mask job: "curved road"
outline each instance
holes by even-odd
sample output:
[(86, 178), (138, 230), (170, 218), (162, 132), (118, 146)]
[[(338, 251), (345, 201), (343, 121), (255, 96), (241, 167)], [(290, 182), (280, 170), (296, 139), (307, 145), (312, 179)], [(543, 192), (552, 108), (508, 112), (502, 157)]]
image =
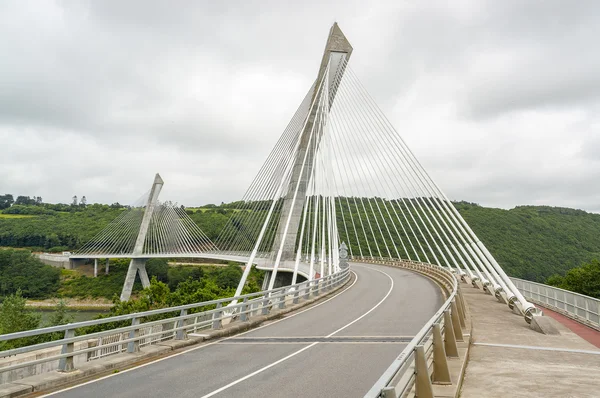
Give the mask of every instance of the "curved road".
[(426, 278), (402, 269), (366, 264), (351, 264), (351, 269), (357, 276), (354, 282), (318, 304), (247, 332), (196, 347), (170, 357), (49, 395), (56, 397), (104, 397), (108, 396), (129, 397), (155, 396), (202, 397), (339, 397), (362, 397), (405, 346), (442, 304), (442, 296), (436, 285)]

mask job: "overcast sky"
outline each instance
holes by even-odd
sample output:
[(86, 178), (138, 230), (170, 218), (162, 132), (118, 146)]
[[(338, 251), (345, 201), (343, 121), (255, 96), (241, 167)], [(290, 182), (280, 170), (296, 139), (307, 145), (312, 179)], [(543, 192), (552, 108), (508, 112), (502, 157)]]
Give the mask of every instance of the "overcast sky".
[(595, 1), (339, 1), (42, 1), (6, 0), (0, 1), (0, 193), (41, 196), (47, 202), (70, 202), (72, 195), (87, 196), (88, 202), (131, 203), (148, 190), (156, 171), (166, 180), (162, 197), (188, 206), (239, 200), (314, 80), (330, 25), (336, 20), (354, 47), (352, 68), (426, 168), (450, 198), (506, 208), (524, 204), (564, 205), (600, 213), (600, 4)]

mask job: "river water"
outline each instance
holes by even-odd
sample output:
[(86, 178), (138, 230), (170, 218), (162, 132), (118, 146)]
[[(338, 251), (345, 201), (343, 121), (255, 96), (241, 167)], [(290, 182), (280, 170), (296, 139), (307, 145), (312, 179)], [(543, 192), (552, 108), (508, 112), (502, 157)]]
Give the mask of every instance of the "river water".
[[(78, 310), (70, 309), (66, 311), (68, 315), (72, 316), (73, 322), (77, 322), (89, 320), (94, 319), (98, 316), (102, 314), (106, 314), (110, 311), (106, 310)], [(35, 312), (41, 314), (41, 323), (46, 324), (52, 316), (55, 311), (54, 309), (36, 309)]]

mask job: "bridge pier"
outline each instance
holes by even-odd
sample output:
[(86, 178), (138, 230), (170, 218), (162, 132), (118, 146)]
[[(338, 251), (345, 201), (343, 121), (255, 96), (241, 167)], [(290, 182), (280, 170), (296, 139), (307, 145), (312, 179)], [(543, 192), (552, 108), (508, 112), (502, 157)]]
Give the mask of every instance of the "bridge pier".
[[(288, 286), (292, 284), (293, 274), (292, 272), (285, 272), (280, 270), (275, 276), (275, 280), (272, 288), (276, 288), (284, 286)], [(262, 286), (262, 290), (267, 290), (272, 277), (273, 277), (273, 271), (266, 271), (264, 277)], [(301, 283), (307, 280), (302, 275), (298, 274), (297, 277), (296, 283)]]
[(86, 263), (87, 259), (69, 259), (69, 266), (64, 268), (69, 269), (74, 269), (78, 266), (83, 265)]
[(122, 292), (120, 298), (121, 301), (126, 301), (130, 298), (135, 280), (136, 275), (139, 273), (143, 288), (150, 287), (150, 283), (147, 272), (145, 267), (147, 259), (135, 258), (131, 260), (125, 280)]
[[(135, 244), (133, 250), (133, 255), (137, 256), (143, 253), (144, 244), (154, 210), (156, 206), (160, 192), (164, 183), (159, 174), (156, 174), (148, 199)], [(145, 266), (147, 258), (132, 258), (128, 269), (120, 299), (121, 301), (125, 301), (129, 300), (135, 280), (135, 276), (139, 272), (141, 282), (144, 288), (150, 286), (149, 280)]]

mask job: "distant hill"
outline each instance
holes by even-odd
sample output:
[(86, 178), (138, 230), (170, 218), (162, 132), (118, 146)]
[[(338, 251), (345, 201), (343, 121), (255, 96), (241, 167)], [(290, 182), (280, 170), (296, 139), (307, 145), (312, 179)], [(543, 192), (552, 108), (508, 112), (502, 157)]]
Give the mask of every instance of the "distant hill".
[(542, 282), (554, 274), (564, 274), (567, 270), (595, 259), (600, 259), (600, 215), (574, 209), (544, 206), (519, 206), (509, 210), (484, 207), (464, 202), (459, 202), (454, 204), (468, 223), (509, 275), (525, 279)]
[[(520, 206), (510, 210), (489, 208), (466, 202), (457, 202), (454, 204), (482, 241), (489, 249), (509, 275), (542, 282), (554, 274), (564, 275), (566, 271), (594, 259), (600, 259), (600, 215), (574, 209), (542, 206)], [(27, 247), (33, 250), (49, 250), (58, 251), (75, 249), (90, 239), (125, 209), (119, 205), (58, 205), (39, 203), (35, 204), (14, 205), (3, 210), (0, 214), (0, 247)], [(214, 240), (231, 215), (236, 213), (239, 201), (228, 204), (208, 205), (201, 208), (187, 210), (194, 221)]]

